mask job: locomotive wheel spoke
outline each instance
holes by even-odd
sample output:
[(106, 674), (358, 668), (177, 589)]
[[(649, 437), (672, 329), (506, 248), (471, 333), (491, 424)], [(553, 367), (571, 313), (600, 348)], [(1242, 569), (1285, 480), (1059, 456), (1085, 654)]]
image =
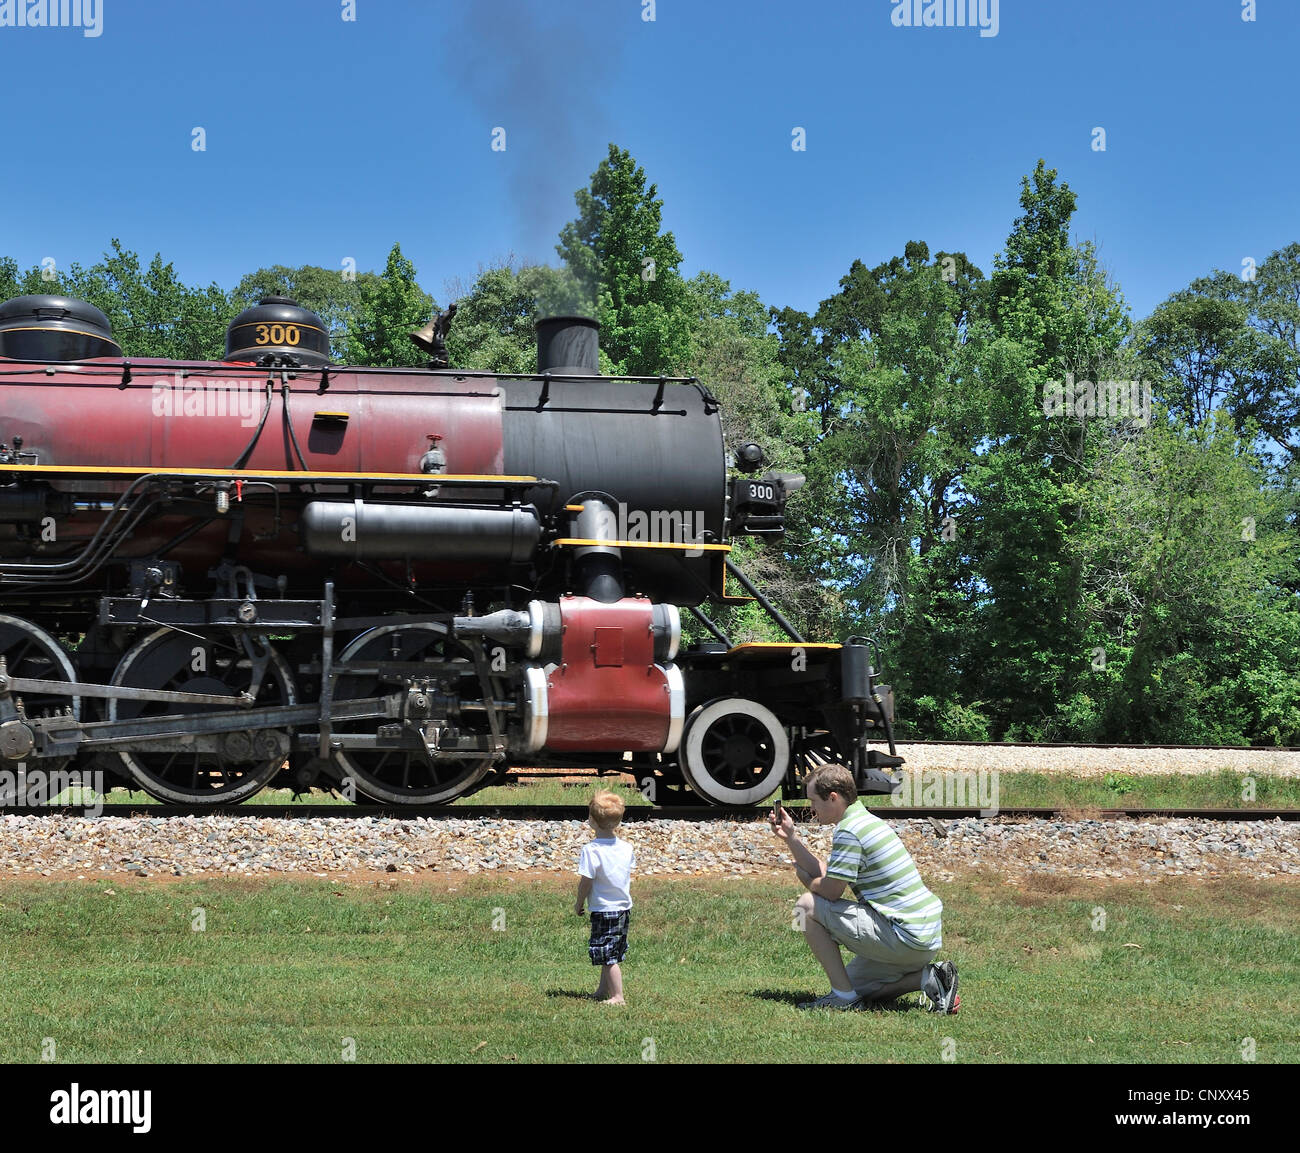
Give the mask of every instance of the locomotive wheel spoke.
[[(197, 642), (194, 636), (162, 628), (142, 640), (122, 658), (111, 683), (128, 687), (231, 696), (233, 706), (238, 695), (252, 688), (252, 664), (239, 645), (224, 637)], [(146, 792), (161, 800), (179, 804), (218, 805), (241, 802), (260, 790), (280, 771), (284, 758), (279, 755), (235, 761), (218, 752), (180, 748), (166, 751), (122, 751), (118, 753), (131, 779)], [(296, 695), (289, 667), (272, 649), (256, 698), (257, 708), (296, 704)], [(216, 705), (180, 705), (173, 703), (110, 698), (107, 711), (110, 720), (188, 712), (196, 715), (221, 709)]]
[[(21, 618), (0, 614), (0, 654), (5, 657), (8, 675), (12, 677), (69, 682), (76, 681), (77, 675), (70, 656), (58, 640), (37, 626)], [(70, 707), (76, 720), (81, 716), (81, 698), (47, 694), (22, 693), (24, 711), (29, 718), (39, 718), (54, 714)], [(27, 769), (51, 773), (64, 769), (71, 761), (70, 757), (31, 759)]]
[[(356, 790), (375, 801), (394, 804), (432, 804), (448, 802), (470, 789), (489, 772), (491, 761), (482, 757), (432, 761), (420, 751), (403, 749), (341, 749), (336, 754), (346, 780), (354, 780)], [(432, 622), (413, 625), (389, 625), (370, 630), (351, 641), (339, 656), (340, 662), (422, 661), (465, 661), (465, 672), (458, 680), (465, 695), (482, 695), (467, 649), (447, 639), (445, 627)], [(395, 685), (391, 677), (353, 675), (340, 677), (335, 687), (334, 700), (341, 701), (393, 692)], [(336, 724), (337, 733), (375, 733), (380, 722), (371, 720)], [(485, 717), (472, 721), (462, 717), (457, 727), (464, 733), (487, 731)]]

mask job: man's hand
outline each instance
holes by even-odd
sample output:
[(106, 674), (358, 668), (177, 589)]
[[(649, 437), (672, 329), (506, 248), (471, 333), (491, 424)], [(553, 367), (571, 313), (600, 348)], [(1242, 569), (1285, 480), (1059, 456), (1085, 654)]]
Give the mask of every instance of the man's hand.
[(782, 807), (774, 807), (769, 814), (769, 823), (775, 835), (781, 839), (789, 842), (794, 835), (794, 824), (793, 819), (789, 812)]
[(579, 916), (584, 915), (585, 911), (584, 903), (580, 902), (576, 902), (574, 908), (574, 913)]

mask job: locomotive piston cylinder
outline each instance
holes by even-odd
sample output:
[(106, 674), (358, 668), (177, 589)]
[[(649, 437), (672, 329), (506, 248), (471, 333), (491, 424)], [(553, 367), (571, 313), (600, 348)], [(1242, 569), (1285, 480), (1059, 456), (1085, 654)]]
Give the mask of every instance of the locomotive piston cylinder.
[(342, 502), (315, 501), (306, 505), (301, 520), (303, 542), (309, 555), (358, 559), (404, 559), (493, 564), (521, 564), (531, 559), (542, 533), (536, 508), (521, 505), (508, 509), (491, 509), (372, 503), (359, 500)]
[(453, 631), (456, 636), (465, 638), (478, 637), (497, 641), (508, 646), (522, 648), (527, 659), (533, 660), (555, 647), (561, 632), (560, 606), (535, 600), (528, 603), (526, 611), (503, 610), (477, 617), (456, 617), (453, 621)]

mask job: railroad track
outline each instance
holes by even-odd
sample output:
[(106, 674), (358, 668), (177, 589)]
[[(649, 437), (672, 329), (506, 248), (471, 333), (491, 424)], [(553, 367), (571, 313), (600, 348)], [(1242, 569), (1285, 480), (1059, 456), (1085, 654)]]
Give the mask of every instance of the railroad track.
[[(586, 820), (587, 806), (551, 805), (437, 806), (287, 805), (240, 805), (212, 808), (200, 808), (163, 804), (110, 804), (97, 809), (71, 805), (3, 808), (0, 815), (45, 816), (49, 815), (168, 818), (212, 815), (281, 819), (337, 819), (516, 820)], [(1300, 821), (1300, 808), (1295, 809), (1061, 808), (999, 808), (987, 815), (1010, 819), (1097, 820), (1172, 818), (1230, 821)], [(721, 821), (754, 821), (767, 818), (768, 808), (708, 806), (637, 807), (625, 810), (624, 823), (652, 820)], [(979, 808), (906, 807), (890, 805), (870, 808), (878, 816), (889, 819), (931, 819), (946, 821), (981, 817)]]
[(896, 737), (896, 745), (941, 746), (962, 746), (994, 749), (1004, 748), (1106, 749), (1120, 751), (1164, 750), (1185, 751), (1289, 752), (1300, 752), (1300, 746), (1189, 745), (1181, 744), (1136, 744), (1057, 742), (970, 741), (939, 739), (913, 739)]

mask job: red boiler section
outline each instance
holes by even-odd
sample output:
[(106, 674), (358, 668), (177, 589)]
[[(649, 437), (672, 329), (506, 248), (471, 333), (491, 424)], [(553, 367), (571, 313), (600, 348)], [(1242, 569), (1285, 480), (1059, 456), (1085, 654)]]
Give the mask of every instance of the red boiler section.
[[(194, 365), (194, 375), (176, 371), (174, 362), (132, 362), (132, 381), (121, 388), (121, 367), (106, 363), (64, 369), (35, 381), (0, 381), (0, 438), (22, 437), (22, 447), (42, 465), (140, 466), (150, 468), (227, 469), (236, 466), (266, 414), (262, 432), (242, 468), (269, 471), (331, 471), (417, 473), (431, 436), (438, 436), (448, 473), (499, 475), (503, 469), (502, 398), (493, 380), (456, 379), (390, 370), (377, 374), (344, 371), (330, 377), (327, 391), (315, 388), (316, 374), (289, 380), (293, 373), (259, 371), (250, 364), (245, 373), (212, 374), (210, 365)], [(154, 365), (167, 370), (167, 375), (150, 376)]]

